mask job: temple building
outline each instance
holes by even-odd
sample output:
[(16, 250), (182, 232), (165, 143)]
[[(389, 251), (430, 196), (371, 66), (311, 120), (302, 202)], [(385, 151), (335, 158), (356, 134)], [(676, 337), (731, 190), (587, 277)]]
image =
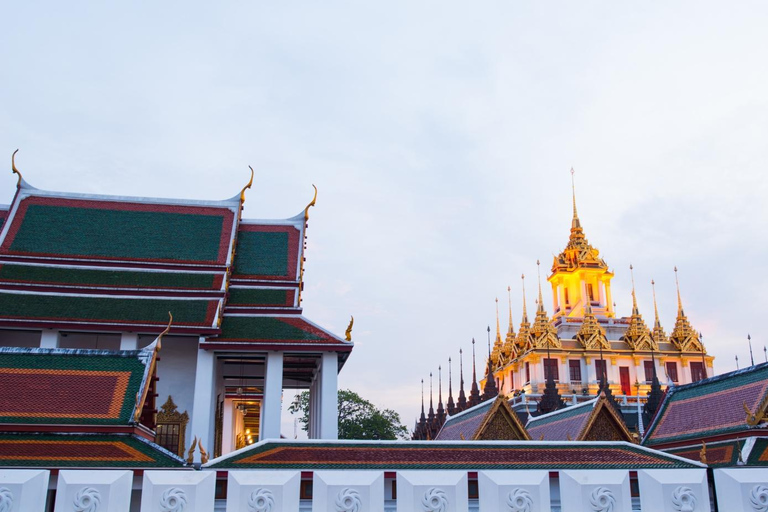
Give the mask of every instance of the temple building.
[[(300, 294), (303, 290), (305, 238), (312, 201), (294, 217), (283, 220), (250, 220), (240, 218), (246, 193), (254, 178), (231, 199), (212, 201), (109, 196), (38, 190), (23, 179), (13, 162), (13, 171), (18, 175), (17, 190), (10, 204), (0, 210), (0, 383), (3, 390), (0, 439), (8, 449), (0, 453), (0, 464), (17, 459), (35, 467), (35, 457), (46, 458), (49, 466), (68, 459), (64, 445), (55, 443), (43, 454), (31, 433), (101, 434), (114, 450), (85, 443), (77, 452), (98, 467), (118, 465), (126, 453), (138, 460), (163, 459), (165, 466), (179, 464), (194, 451), (195, 461), (223, 455), (263, 439), (280, 439), (282, 397), (284, 389), (310, 389), (310, 439), (337, 439), (337, 375), (352, 350), (351, 324), (345, 340), (304, 318)], [(117, 436), (130, 436), (130, 441), (119, 445)]]
[(678, 309), (676, 322), (668, 336), (661, 325), (654, 292), (654, 320), (652, 329), (648, 327), (637, 305), (633, 277), (632, 282), (632, 310), (629, 316), (617, 317), (610, 284), (614, 275), (596, 247), (587, 240), (577, 211), (574, 191), (570, 235), (566, 246), (553, 260), (550, 274), (547, 278), (552, 290), (552, 314), (547, 313), (540, 280), (533, 323), (529, 320), (523, 288), (523, 310), (518, 332), (514, 330), (510, 305), (509, 326), (505, 336), (499, 328), (497, 307), (497, 331), (490, 362), (499, 392), (509, 397), (523, 393), (530, 396), (543, 394), (547, 375), (551, 375), (560, 395), (597, 396), (603, 373), (615, 396), (645, 396), (649, 393), (655, 367), (662, 381), (680, 385), (697, 381), (712, 375), (713, 356), (708, 356), (699, 334), (693, 327), (685, 314), (678, 283)]

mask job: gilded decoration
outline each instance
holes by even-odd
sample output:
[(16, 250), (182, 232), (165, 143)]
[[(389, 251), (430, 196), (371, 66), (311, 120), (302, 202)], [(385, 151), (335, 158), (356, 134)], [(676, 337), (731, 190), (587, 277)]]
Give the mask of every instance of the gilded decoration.
[(591, 306), (587, 303), (584, 319), (580, 328), (576, 336), (577, 341), (586, 349), (591, 350), (597, 350), (601, 348), (609, 351), (611, 347), (607, 340), (604, 328), (601, 326), (592, 312)]
[(699, 339), (698, 333), (691, 325), (684, 312), (681, 299), (677, 274), (677, 268), (674, 267), (677, 291), (678, 305), (678, 312), (674, 328), (668, 340), (681, 352), (705, 352), (703, 345)]
[(181, 457), (184, 457), (186, 428), (189, 421), (189, 417), (187, 412), (179, 413), (176, 405), (170, 395), (157, 414), (156, 437), (156, 443)]

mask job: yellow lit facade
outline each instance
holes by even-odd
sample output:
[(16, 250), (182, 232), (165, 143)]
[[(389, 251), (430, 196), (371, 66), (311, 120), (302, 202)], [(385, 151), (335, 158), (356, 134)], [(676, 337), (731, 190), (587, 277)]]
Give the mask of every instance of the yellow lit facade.
[(587, 241), (577, 211), (574, 197), (572, 221), (569, 240), (564, 250), (552, 260), (551, 274), (547, 278), (552, 290), (553, 313), (550, 320), (544, 307), (540, 284), (535, 316), (532, 323), (528, 319), (524, 293), (522, 322), (516, 334), (513, 327), (511, 309), (509, 327), (505, 337), (500, 331), (497, 319), (497, 335), (491, 358), (498, 389), (508, 396), (523, 392), (529, 395), (543, 392), (545, 381), (545, 367), (552, 372), (561, 395), (595, 395), (599, 385), (599, 376), (603, 367), (614, 395), (644, 395), (649, 391), (654, 362), (658, 377), (662, 383), (686, 384), (713, 375), (713, 357), (708, 356), (698, 334), (684, 314), (678, 288), (678, 315), (672, 332), (668, 337), (659, 321), (656, 307), (654, 328), (648, 327), (638, 309), (633, 287), (631, 316), (617, 318), (611, 292), (611, 281), (614, 276), (596, 248)]

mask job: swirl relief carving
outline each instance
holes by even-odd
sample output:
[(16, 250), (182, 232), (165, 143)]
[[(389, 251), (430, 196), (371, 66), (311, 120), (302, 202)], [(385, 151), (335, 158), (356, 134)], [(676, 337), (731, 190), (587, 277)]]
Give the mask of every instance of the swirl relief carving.
[(507, 499), (507, 505), (511, 512), (531, 512), (533, 505), (533, 499), (531, 495), (526, 489), (517, 488), (508, 493)]
[(187, 503), (187, 497), (185, 492), (181, 489), (173, 487), (162, 493), (160, 500), (160, 512), (182, 512), (185, 510)]
[(248, 512), (272, 512), (275, 503), (274, 494), (268, 489), (260, 488), (251, 492), (248, 501)]
[(4, 487), (0, 487), (0, 512), (10, 512), (12, 505), (13, 507), (14, 498), (13, 494), (10, 489)]
[(761, 484), (759, 484), (754, 486), (750, 494), (750, 503), (755, 512), (768, 512), (768, 487)]
[(422, 500), (422, 504), (423, 512), (446, 512), (448, 508), (448, 499), (447, 494), (442, 490), (434, 487), (427, 490), (424, 494)]
[(671, 497), (673, 508), (678, 512), (694, 512), (696, 505), (696, 498), (691, 488), (683, 486), (678, 486), (673, 492)]
[(335, 504), (337, 512), (362, 512), (362, 500), (359, 492), (350, 488), (344, 488), (337, 495)]
[(598, 512), (613, 512), (615, 507), (616, 500), (614, 494), (608, 489), (604, 487), (598, 487), (593, 490), (590, 496), (590, 505), (593, 511)]

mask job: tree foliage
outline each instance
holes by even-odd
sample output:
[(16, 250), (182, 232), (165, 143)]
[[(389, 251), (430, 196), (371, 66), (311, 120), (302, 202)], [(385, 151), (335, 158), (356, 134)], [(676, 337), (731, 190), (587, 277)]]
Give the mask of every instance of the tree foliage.
[[(370, 402), (351, 390), (338, 390), (338, 421), (339, 439), (376, 440), (408, 439), (408, 429), (402, 424), (398, 413), (389, 409), (380, 410)], [(291, 414), (300, 414), (299, 421), (304, 431), (308, 431), (309, 425), (309, 391), (304, 391), (297, 396), (288, 409)]]

